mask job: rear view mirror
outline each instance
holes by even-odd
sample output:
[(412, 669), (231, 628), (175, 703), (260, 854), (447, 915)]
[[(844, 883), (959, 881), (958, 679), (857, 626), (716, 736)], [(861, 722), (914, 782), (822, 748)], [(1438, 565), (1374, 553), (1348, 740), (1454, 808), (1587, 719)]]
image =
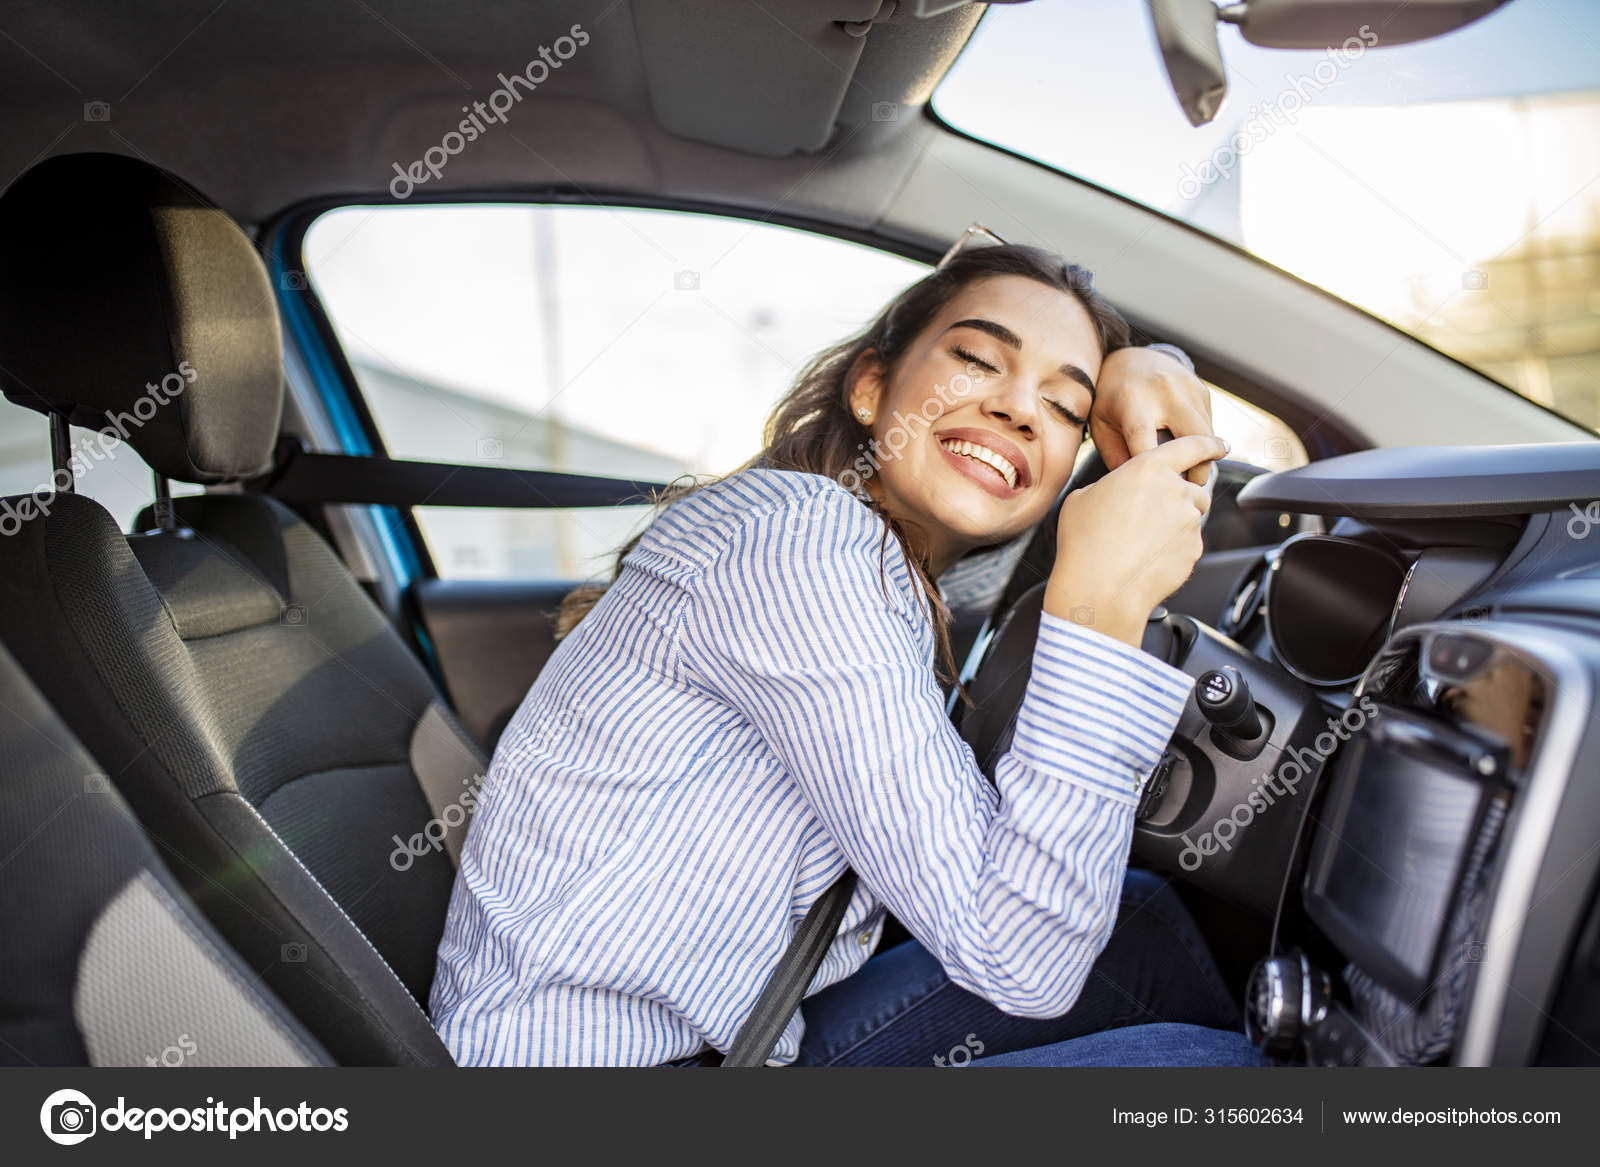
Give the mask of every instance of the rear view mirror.
[(1148, 0), (1157, 41), (1174, 93), (1191, 124), (1197, 127), (1210, 122), (1216, 115), (1226, 95), (1226, 79), (1216, 29), (1218, 10), (1209, 0)]
[(1238, 26), (1246, 40), (1263, 47), (1312, 50), (1338, 47), (1366, 26), (1378, 36), (1377, 48), (1429, 39), (1465, 26), (1501, 7), (1508, 0), (1246, 0), (1220, 8), (1218, 18)]
[(1238, 26), (1247, 41), (1268, 48), (1311, 50), (1340, 47), (1359, 33), (1377, 38), (1368, 44), (1377, 48), (1420, 41), (1464, 27), (1499, 8), (1508, 0), (1243, 0), (1219, 8), (1208, 0), (1148, 0), (1156, 37), (1175, 96), (1192, 125), (1201, 126), (1215, 118), (1227, 93), (1226, 77), (1216, 31), (1218, 20)]

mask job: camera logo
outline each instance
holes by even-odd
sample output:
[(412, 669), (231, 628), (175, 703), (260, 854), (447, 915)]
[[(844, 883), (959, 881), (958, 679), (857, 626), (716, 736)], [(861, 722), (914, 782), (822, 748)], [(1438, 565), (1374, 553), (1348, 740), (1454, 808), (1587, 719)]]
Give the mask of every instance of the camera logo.
[(50, 1094), (41, 1107), (40, 1122), (45, 1135), (55, 1143), (63, 1145), (75, 1145), (96, 1134), (96, 1107), (86, 1095), (74, 1089), (62, 1089)]

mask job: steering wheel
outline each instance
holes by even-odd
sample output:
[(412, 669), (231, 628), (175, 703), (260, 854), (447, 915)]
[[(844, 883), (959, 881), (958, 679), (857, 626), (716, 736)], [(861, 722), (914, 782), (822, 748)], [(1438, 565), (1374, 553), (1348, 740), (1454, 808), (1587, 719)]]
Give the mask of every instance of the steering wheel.
[[(1318, 755), (1312, 742), (1331, 725), (1315, 691), (1273, 663), (1260, 658), (1197, 619), (1157, 608), (1147, 626), (1143, 649), (1198, 679), (1164, 755), (1151, 774), (1137, 812), (1132, 852), (1141, 863), (1165, 870), (1231, 901), (1271, 916), (1277, 909), (1281, 892), (1288, 884), (1298, 830), (1327, 758)], [(1045, 592), (1042, 582), (1026, 589), (1002, 614), (967, 691), (973, 703), (961, 716), (959, 728), (984, 773), (994, 782), (1000, 761), (1009, 750), (1030, 676)]]

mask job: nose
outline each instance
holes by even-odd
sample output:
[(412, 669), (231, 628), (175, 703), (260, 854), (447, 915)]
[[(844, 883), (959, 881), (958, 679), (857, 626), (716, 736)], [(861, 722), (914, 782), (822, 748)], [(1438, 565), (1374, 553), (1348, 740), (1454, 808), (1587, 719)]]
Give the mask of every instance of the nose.
[(1036, 433), (1038, 422), (1038, 394), (1025, 378), (1006, 378), (996, 382), (990, 387), (980, 403), (981, 412), (987, 417), (1010, 426), (1023, 435), (1031, 437)]

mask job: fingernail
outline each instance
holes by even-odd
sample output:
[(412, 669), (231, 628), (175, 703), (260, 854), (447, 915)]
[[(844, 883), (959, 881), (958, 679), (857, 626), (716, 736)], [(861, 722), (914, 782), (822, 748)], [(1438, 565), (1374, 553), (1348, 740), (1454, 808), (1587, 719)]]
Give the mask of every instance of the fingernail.
[(1231, 453), (1231, 443), (1227, 440), (1223, 438), (1223, 442), (1225, 453)]

